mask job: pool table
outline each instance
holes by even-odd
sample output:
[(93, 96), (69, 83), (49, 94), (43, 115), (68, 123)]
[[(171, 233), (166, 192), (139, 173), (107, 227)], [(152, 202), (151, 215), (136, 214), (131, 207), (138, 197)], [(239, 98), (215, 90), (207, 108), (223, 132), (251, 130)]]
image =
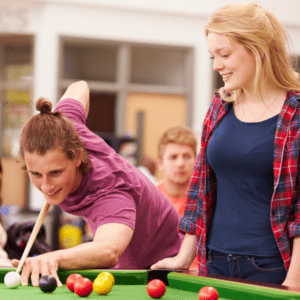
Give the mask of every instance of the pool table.
[[(143, 300), (151, 299), (146, 290), (146, 286), (148, 281), (155, 278), (161, 279), (167, 283), (167, 289), (165, 295), (161, 298), (164, 300), (198, 300), (198, 292), (201, 287), (209, 285), (215, 287), (218, 291), (220, 296), (218, 300), (230, 300), (277, 299), (289, 299), (291, 300), (300, 299), (300, 292), (287, 290), (279, 287), (277, 288), (232, 281), (217, 278), (199, 277), (195, 273), (187, 272), (173, 272), (161, 270), (154, 271), (148, 270), (80, 270), (76, 271), (64, 270), (60, 270), (58, 273), (61, 280), (64, 284), (69, 275), (75, 272), (89, 278), (93, 281), (100, 272), (105, 271), (111, 272), (114, 276), (116, 282), (111, 292), (106, 296), (99, 296), (94, 291), (87, 297), (90, 299), (99, 299), (99, 297), (107, 297), (104, 299), (114, 300), (125, 299), (132, 300), (136, 299)], [(81, 298), (75, 294), (69, 291), (66, 286), (56, 289), (52, 294), (45, 294), (39, 288), (30, 286), (26, 287), (19, 286), (17, 289), (9, 289), (4, 284), (4, 277), (6, 273), (15, 269), (3, 269), (0, 269), (0, 299), (12, 300), (14, 299), (23, 300), (70, 299), (76, 299)]]

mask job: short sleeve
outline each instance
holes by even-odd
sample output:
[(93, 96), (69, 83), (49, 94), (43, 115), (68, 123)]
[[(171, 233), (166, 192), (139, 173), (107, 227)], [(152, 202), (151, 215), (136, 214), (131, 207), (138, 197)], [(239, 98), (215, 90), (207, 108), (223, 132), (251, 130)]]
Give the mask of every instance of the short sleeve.
[(61, 111), (65, 117), (66, 117), (78, 123), (86, 124), (86, 120), (84, 106), (78, 100), (72, 99), (66, 99), (59, 101), (59, 102), (54, 111)]

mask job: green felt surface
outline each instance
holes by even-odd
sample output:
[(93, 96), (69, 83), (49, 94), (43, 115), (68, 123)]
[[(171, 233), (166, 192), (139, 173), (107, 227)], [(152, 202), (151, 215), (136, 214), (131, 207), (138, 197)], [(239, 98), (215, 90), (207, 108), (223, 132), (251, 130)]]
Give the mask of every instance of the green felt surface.
[[(165, 300), (198, 300), (198, 292), (202, 286), (214, 286), (218, 291), (220, 296), (218, 300), (263, 300), (280, 299), (293, 300), (300, 299), (300, 293), (265, 287), (217, 279), (187, 275), (185, 274), (171, 272), (167, 275), (169, 283), (165, 295), (160, 299)], [(63, 283), (70, 274), (77, 272), (93, 281), (100, 272), (107, 271), (111, 272), (114, 276), (116, 282), (111, 292), (105, 296), (99, 296), (93, 291), (87, 299), (101, 299), (112, 300), (127, 299), (133, 300), (137, 299), (142, 300), (149, 300), (152, 298), (147, 294), (146, 287), (148, 280), (148, 272), (145, 270), (134, 271), (124, 270), (79, 270), (65, 271), (58, 272), (60, 278)], [(27, 287), (20, 286), (16, 289), (9, 289), (4, 284), (4, 275), (12, 269), (0, 269), (0, 299), (10, 300), (61, 299), (79, 299), (79, 296), (69, 291), (65, 285), (61, 288), (57, 288), (53, 293), (49, 294), (44, 293), (37, 287), (33, 287), (30, 285)]]
[[(74, 299), (80, 299), (76, 294), (69, 291), (66, 286), (61, 288), (57, 288), (53, 293), (49, 294), (43, 293), (39, 288), (29, 287), (20, 287), (14, 290), (9, 289), (4, 287), (0, 283), (0, 299), (4, 299), (13, 300), (17, 299), (20, 300), (46, 300), (59, 299), (63, 300)], [(95, 299), (118, 300), (120, 299), (129, 300), (137, 299), (142, 300), (147, 300), (151, 299), (146, 290), (146, 284), (142, 285), (114, 285), (113, 290), (107, 295), (103, 296), (97, 295), (94, 291), (86, 298), (91, 299)], [(164, 300), (169, 300), (173, 299), (178, 300), (197, 300), (197, 293), (174, 289), (167, 287), (166, 294), (161, 298)]]

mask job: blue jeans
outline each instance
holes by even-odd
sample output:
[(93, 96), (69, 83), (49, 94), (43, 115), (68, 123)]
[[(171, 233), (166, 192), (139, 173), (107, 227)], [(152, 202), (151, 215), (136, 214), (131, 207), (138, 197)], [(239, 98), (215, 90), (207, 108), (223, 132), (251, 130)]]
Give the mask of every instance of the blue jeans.
[(208, 250), (207, 265), (206, 263), (208, 275), (220, 275), (235, 278), (239, 278), (256, 281), (268, 283), (278, 284), (282, 284), (287, 274), (282, 258), (277, 256), (275, 257), (265, 257), (249, 256), (241, 255), (225, 254), (211, 250)]

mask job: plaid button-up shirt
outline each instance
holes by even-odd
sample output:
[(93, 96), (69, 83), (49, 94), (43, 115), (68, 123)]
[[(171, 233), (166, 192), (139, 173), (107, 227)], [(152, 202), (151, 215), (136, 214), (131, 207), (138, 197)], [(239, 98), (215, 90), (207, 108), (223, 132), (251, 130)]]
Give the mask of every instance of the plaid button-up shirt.
[[(300, 162), (299, 158), (300, 146), (300, 94), (295, 92), (288, 92), (286, 100), (279, 115), (275, 136), (274, 158), (273, 162), (274, 180), (274, 190), (271, 201), (270, 218), (271, 226), (286, 268), (290, 267), (292, 240), (295, 236), (300, 236), (300, 180), (299, 176)], [(190, 183), (184, 216), (182, 218), (179, 225), (179, 230), (189, 234), (196, 235), (197, 249), (197, 258), (199, 270), (199, 274), (206, 275), (206, 250), (207, 230), (210, 224), (215, 204), (217, 185), (215, 174), (207, 161), (207, 147), (212, 134), (222, 118), (224, 117), (228, 110), (230, 103), (221, 100), (220, 95), (216, 93), (204, 121), (201, 142), (201, 148), (195, 166), (194, 172)]]

